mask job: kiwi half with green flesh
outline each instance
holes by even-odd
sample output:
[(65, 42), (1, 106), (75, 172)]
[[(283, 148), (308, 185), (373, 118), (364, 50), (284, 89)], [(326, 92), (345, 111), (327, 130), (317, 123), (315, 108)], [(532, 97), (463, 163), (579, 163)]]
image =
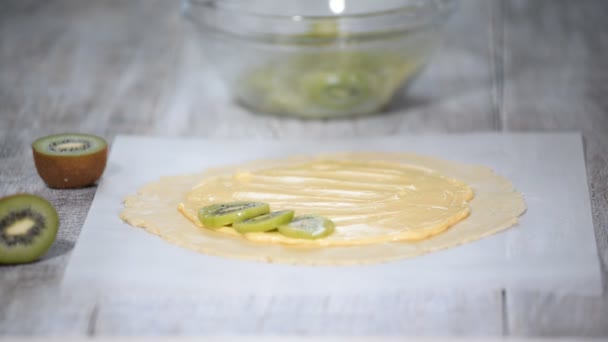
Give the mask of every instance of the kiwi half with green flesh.
[(208, 206), (201, 208), (198, 213), (198, 217), (202, 224), (209, 228), (217, 228), (228, 225), (251, 218), (270, 213), (270, 208), (268, 204), (260, 202), (255, 202), (239, 201), (237, 202), (221, 203)]
[(69, 133), (48, 136), (37, 139), (32, 145), (35, 166), (41, 178), (46, 182), (49, 187), (62, 189), (67, 188), (77, 188), (92, 185), (101, 177), (106, 165), (108, 149), (106, 141), (101, 137), (85, 134)]
[(294, 210), (283, 210), (279, 211), (272, 212), (268, 214), (257, 216), (240, 222), (236, 222), (231, 226), (240, 233), (260, 232), (264, 232), (269, 231), (275, 229), (279, 226), (290, 223), (294, 216)]
[(31, 262), (37, 259), (47, 251), (55, 239), (58, 230), (59, 220), (56, 210), (49, 202), (38, 196), (27, 194), (19, 194), (0, 199), (0, 264), (14, 264)]
[(288, 237), (302, 239), (316, 239), (325, 237), (333, 233), (335, 226), (334, 222), (324, 217), (316, 215), (303, 215), (295, 217), (289, 224), (278, 226), (278, 232)]

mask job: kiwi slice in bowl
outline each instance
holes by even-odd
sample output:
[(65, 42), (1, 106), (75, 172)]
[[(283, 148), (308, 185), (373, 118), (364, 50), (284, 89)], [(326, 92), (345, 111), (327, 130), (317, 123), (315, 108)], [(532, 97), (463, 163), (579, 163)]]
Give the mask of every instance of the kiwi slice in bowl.
[(302, 239), (316, 239), (326, 237), (333, 233), (335, 226), (334, 222), (324, 217), (316, 215), (303, 215), (295, 217), (289, 224), (282, 225), (278, 227), (279, 233), (288, 237)]
[(291, 222), (294, 216), (294, 210), (281, 210), (258, 216), (242, 221), (236, 222), (231, 226), (240, 233), (261, 232), (269, 231), (275, 229), (279, 226)]
[(336, 109), (352, 109), (372, 99), (374, 94), (374, 78), (372, 74), (361, 70), (340, 70), (336, 71), (318, 71), (305, 75), (302, 80), (302, 85), (303, 93), (307, 95), (310, 103), (323, 108)]
[(46, 136), (38, 139), (32, 145), (35, 166), (41, 178), (46, 182), (49, 187), (59, 189), (84, 187), (94, 184), (101, 176), (105, 168), (107, 159), (107, 143), (103, 138), (93, 135), (73, 133)]
[(59, 218), (55, 208), (46, 200), (38, 196), (27, 194), (19, 194), (0, 199), (0, 264), (13, 264), (26, 263), (34, 261), (44, 254), (50, 247), (54, 241), (58, 230)]
[(268, 204), (260, 202), (236, 201), (238, 202), (234, 202), (215, 204), (201, 208), (198, 213), (199, 219), (203, 225), (209, 228), (217, 228), (262, 215), (270, 213), (270, 208)]

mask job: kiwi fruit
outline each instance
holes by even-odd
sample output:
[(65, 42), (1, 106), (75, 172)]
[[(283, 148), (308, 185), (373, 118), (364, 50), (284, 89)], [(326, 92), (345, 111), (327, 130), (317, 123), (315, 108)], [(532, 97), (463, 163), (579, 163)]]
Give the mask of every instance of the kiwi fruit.
[(108, 151), (106, 141), (100, 137), (86, 134), (68, 133), (47, 136), (37, 139), (32, 145), (35, 166), (40, 176), (49, 187), (60, 189), (85, 187), (93, 184), (101, 177), (106, 165)]
[(0, 264), (13, 264), (26, 263), (34, 261), (44, 254), (54, 242), (59, 227), (59, 218), (54, 207), (45, 199), (34, 195), (26, 194), (17, 194), (0, 199)]
[(317, 105), (324, 108), (337, 109), (346, 109), (353, 108), (367, 101), (374, 95), (372, 84), (373, 77), (369, 74), (363, 71), (347, 70), (341, 71), (318, 71), (305, 75), (302, 79), (302, 85), (303, 93), (308, 95), (311, 104)]
[(295, 217), (290, 223), (278, 227), (278, 232), (288, 237), (302, 239), (316, 239), (325, 237), (333, 233), (335, 226), (334, 222), (324, 217), (316, 215), (303, 215)]
[(217, 228), (228, 225), (254, 217), (266, 214), (270, 212), (270, 209), (268, 204), (260, 202), (254, 202), (240, 201), (238, 202), (234, 202), (215, 204), (201, 208), (198, 213), (198, 217), (202, 224), (209, 228)]
[(279, 211), (272, 212), (268, 214), (258, 216), (245, 220), (239, 222), (235, 222), (232, 226), (240, 233), (260, 232), (264, 232), (276, 229), (278, 226), (290, 223), (294, 216), (294, 210), (283, 210)]

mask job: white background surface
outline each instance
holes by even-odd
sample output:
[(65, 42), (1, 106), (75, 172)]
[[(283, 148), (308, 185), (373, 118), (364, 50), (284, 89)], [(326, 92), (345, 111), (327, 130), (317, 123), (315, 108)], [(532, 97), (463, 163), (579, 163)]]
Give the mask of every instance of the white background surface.
[[(344, 141), (232, 141), (187, 140), (134, 137), (118, 137), (112, 147), (107, 169), (96, 195), (65, 274), (64, 287), (85, 287), (90, 290), (163, 290), (202, 291), (213, 294), (256, 294), (315, 295), (332, 293), (373, 295), (413, 288), (468, 287), (487, 289), (535, 289), (584, 294), (599, 294), (602, 286), (592, 222), (581, 138), (578, 134), (489, 134), (399, 137)], [(506, 232), (458, 247), (412, 259), (376, 265), (328, 267), (289, 266), (228, 259), (203, 255), (173, 245), (140, 229), (124, 224), (118, 216), (122, 208), (122, 198), (137, 191), (139, 187), (162, 176), (198, 172), (207, 167), (218, 166), (262, 158), (272, 158), (304, 153), (347, 151), (402, 151), (430, 155), (452, 160), (485, 165), (511, 180), (517, 190), (523, 193), (528, 207), (519, 224)]]

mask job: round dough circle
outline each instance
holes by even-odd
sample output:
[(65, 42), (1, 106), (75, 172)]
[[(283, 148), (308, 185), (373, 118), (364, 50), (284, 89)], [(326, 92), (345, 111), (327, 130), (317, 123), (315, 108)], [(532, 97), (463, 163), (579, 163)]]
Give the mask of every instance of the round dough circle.
[(522, 194), (514, 190), (510, 182), (486, 167), (466, 164), (412, 154), (382, 153), (352, 153), (338, 155), (361, 159), (379, 160), (415, 166), (463, 182), (474, 190), (474, 198), (468, 203), (471, 215), (441, 233), (430, 238), (412, 242), (395, 241), (347, 246), (299, 246), (254, 242), (236, 234), (232, 235), (199, 227), (191, 222), (177, 210), (189, 192), (205, 178), (233, 173), (238, 170), (252, 170), (299, 163), (307, 158), (292, 158), (270, 161), (262, 161), (209, 171), (199, 174), (164, 177), (141, 188), (137, 194), (126, 197), (124, 203), (125, 207), (120, 216), (125, 222), (144, 229), (174, 244), (206, 254), (241, 259), (291, 264), (325, 265), (368, 264), (412, 257), (458, 245), (497, 233), (517, 223), (517, 219), (526, 209)]

